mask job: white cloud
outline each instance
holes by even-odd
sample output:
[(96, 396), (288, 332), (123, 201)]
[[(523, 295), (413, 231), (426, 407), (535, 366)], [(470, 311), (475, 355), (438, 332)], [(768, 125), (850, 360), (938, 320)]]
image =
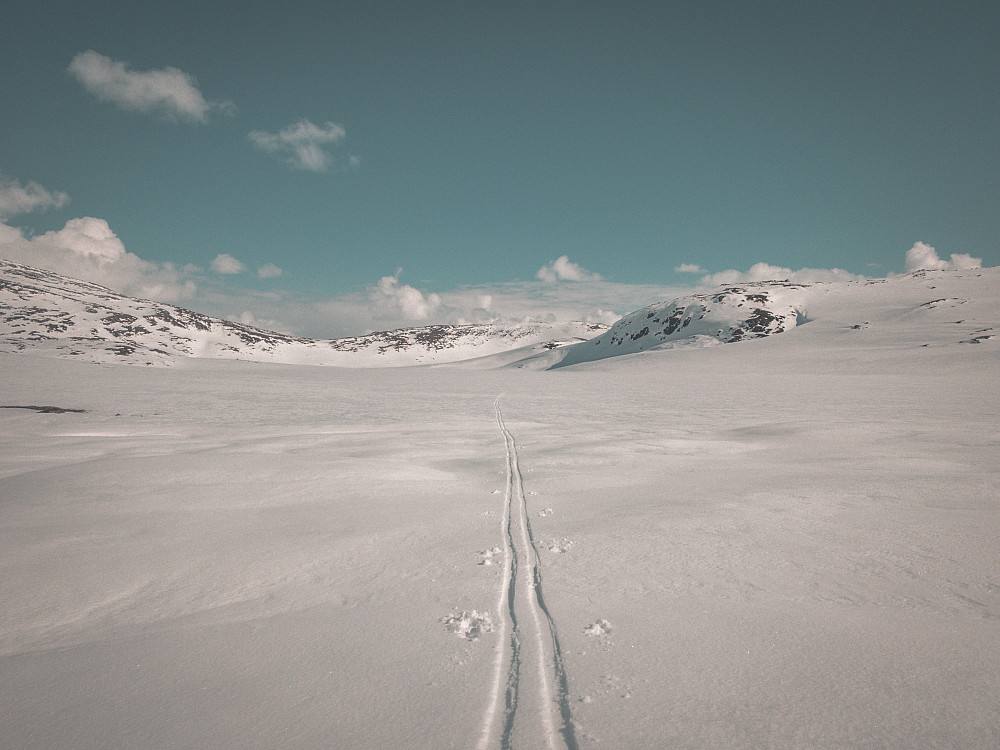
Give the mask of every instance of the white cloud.
[(398, 269), (393, 275), (383, 277), (366, 289), (323, 299), (283, 290), (263, 291), (229, 288), (221, 284), (201, 283), (193, 309), (219, 316), (236, 315), (241, 321), (292, 334), (320, 338), (332, 338), (423, 325), (582, 321), (596, 323), (613, 323), (623, 315), (649, 304), (692, 293), (693, 287), (618, 283), (592, 279), (575, 283), (551, 283), (539, 280), (477, 285), (442, 290), (421, 288), (401, 282), (401, 273)]
[[(254, 146), (260, 150), (278, 157), (297, 169), (316, 172), (326, 171), (335, 165), (336, 161), (329, 149), (346, 139), (346, 130), (339, 124), (328, 122), (322, 126), (317, 126), (305, 118), (284, 128), (277, 133), (270, 133), (262, 131), (252, 131), (248, 136)], [(355, 168), (361, 163), (357, 156), (349, 156), (343, 164), (344, 168)]]
[(19, 214), (51, 208), (60, 208), (69, 202), (69, 196), (64, 192), (53, 192), (49, 191), (36, 182), (30, 181), (23, 186), (18, 180), (6, 176), (0, 173), (0, 220)]
[(403, 321), (410, 322), (426, 321), (441, 307), (442, 301), (440, 296), (434, 293), (426, 294), (409, 285), (400, 285), (399, 279), (402, 269), (397, 269), (395, 275), (382, 277), (376, 286), (371, 289), (369, 296), (374, 305), (376, 314), (382, 317), (401, 317)]
[(937, 270), (945, 270), (977, 268), (982, 267), (982, 260), (966, 254), (951, 254), (949, 262), (941, 259), (934, 248), (922, 242), (917, 241), (905, 255), (905, 272), (912, 272), (920, 269)]
[(586, 270), (577, 264), (569, 261), (567, 254), (562, 256), (539, 269), (536, 275), (538, 279), (547, 283), (554, 283), (560, 281), (594, 281), (602, 279), (599, 275)]
[(675, 273), (680, 273), (703, 274), (707, 272), (700, 265), (696, 264), (685, 263), (677, 266), (673, 269)]
[(0, 222), (0, 255), (11, 260), (106, 286), (127, 295), (172, 302), (191, 297), (197, 290), (189, 268), (179, 269), (171, 264), (156, 264), (148, 262), (127, 251), (105, 220), (91, 217), (72, 218), (61, 230), (48, 232), (37, 237), (26, 237), (20, 229)]
[(111, 229), (105, 220), (91, 217), (83, 217), (69, 220), (61, 231), (45, 233), (41, 239), (47, 239), (56, 247), (85, 256), (91, 256), (101, 260), (118, 261), (127, 254), (124, 245)]
[(197, 122), (206, 122), (210, 111), (214, 109), (230, 115), (236, 109), (232, 102), (213, 102), (206, 100), (197, 87), (194, 77), (176, 68), (168, 67), (159, 70), (131, 71), (127, 63), (112, 59), (89, 49), (75, 56), (67, 69), (86, 89), (100, 100), (113, 103), (126, 110), (148, 113), (158, 113), (168, 117)]
[(431, 291), (400, 283), (398, 273), (383, 278), (365, 293), (351, 293), (324, 300), (306, 300), (281, 292), (281, 303), (262, 299), (260, 295), (242, 307), (254, 312), (258, 319), (281, 320), (281, 330), (302, 335), (324, 338), (361, 334), (373, 331), (434, 324), (508, 323), (533, 321), (552, 322), (579, 321), (610, 324), (626, 313), (655, 302), (691, 293), (691, 288), (620, 284), (602, 281), (586, 281), (575, 284), (553, 284), (537, 280), (462, 287), (456, 289)]
[(260, 279), (266, 279), (275, 278), (283, 275), (284, 271), (274, 263), (268, 262), (258, 268), (257, 274)]
[(703, 276), (701, 280), (702, 285), (713, 286), (763, 281), (786, 280), (797, 283), (849, 281), (864, 279), (862, 275), (853, 274), (845, 270), (836, 268), (830, 269), (802, 268), (798, 270), (770, 265), (760, 261), (744, 272), (733, 269)]
[(210, 265), (211, 269), (217, 273), (228, 275), (234, 275), (242, 273), (246, 270), (246, 266), (240, 261), (234, 257), (225, 253), (221, 253), (214, 258)]

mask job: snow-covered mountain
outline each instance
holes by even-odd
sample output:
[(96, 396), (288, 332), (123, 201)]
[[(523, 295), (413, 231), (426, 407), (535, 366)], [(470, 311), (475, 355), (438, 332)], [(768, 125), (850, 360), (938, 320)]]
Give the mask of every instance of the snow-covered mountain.
[(928, 346), (985, 342), (1000, 336), (1000, 268), (941, 271), (921, 271), (885, 279), (829, 283), (796, 284), (784, 281), (746, 283), (651, 305), (625, 316), (606, 331), (591, 340), (562, 349), (549, 357), (549, 365), (559, 367), (649, 350), (734, 343), (784, 333), (808, 323), (811, 332), (828, 336), (854, 335), (854, 345), (896, 346), (905, 345)]
[(172, 305), (128, 297), (98, 285), (0, 259), (0, 351), (23, 351), (102, 362), (113, 361), (134, 364), (169, 365), (179, 357), (232, 359), (356, 367), (393, 366), (450, 362), (523, 349), (526, 355), (582, 341), (606, 330), (607, 326), (579, 322), (558, 324), (537, 322), (514, 324), (435, 325), (331, 340), (305, 339), (215, 318)]
[(736, 343), (798, 330), (834, 337), (853, 335), (847, 345), (890, 346), (932, 346), (1000, 341), (1000, 268), (918, 272), (884, 279), (830, 283), (796, 284), (783, 281), (744, 283), (654, 304), (627, 315), (610, 327), (579, 322), (457, 325), (436, 325), (330, 340), (305, 339), (214, 318), (171, 305), (127, 297), (97, 285), (0, 259), (0, 351), (22, 351), (101, 362), (168, 365), (180, 358), (234, 359), (354, 367), (396, 366), (466, 362), (485, 368), (508, 366), (537, 368), (563, 367), (642, 351)]
[(801, 306), (809, 286), (777, 281), (753, 283), (729, 287), (706, 294), (696, 294), (654, 304), (625, 316), (604, 333), (589, 342), (566, 353), (561, 365), (637, 352), (671, 343), (689, 345), (708, 345), (728, 343), (780, 333), (794, 327), (802, 317)]

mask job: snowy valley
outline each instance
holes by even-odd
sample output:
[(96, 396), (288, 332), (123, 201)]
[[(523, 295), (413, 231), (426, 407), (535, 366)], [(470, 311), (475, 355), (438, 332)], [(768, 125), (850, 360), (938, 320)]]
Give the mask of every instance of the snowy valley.
[(231, 359), (355, 367), (401, 366), (462, 360), (519, 348), (532, 353), (588, 339), (605, 330), (607, 326), (578, 322), (548, 323), (437, 325), (320, 341), (293, 336), (207, 316), (168, 304), (130, 298), (103, 287), (47, 271), (0, 259), (0, 352), (29, 350), (54, 356), (81, 358), (87, 361), (170, 366), (180, 358)]
[(1000, 466), (1000, 268), (924, 271), (882, 279), (822, 284), (746, 283), (652, 304), (605, 328), (579, 323), (432, 327), (323, 342), (261, 331), (4, 261), (0, 263), (0, 407), (0, 746), (24, 748), (514, 748), (997, 747), (1000, 741)]

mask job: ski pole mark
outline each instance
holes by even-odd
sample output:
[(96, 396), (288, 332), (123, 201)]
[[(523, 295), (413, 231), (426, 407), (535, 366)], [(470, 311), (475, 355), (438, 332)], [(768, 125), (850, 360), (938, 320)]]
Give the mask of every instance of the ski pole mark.
[[(484, 750), (492, 746), (510, 750), (515, 736), (523, 746), (538, 746), (538, 727), (523, 709), (518, 715), (519, 699), (534, 700), (545, 744), (550, 749), (578, 750), (570, 709), (568, 685), (555, 623), (544, 601), (538, 551), (529, 523), (516, 442), (504, 423), (501, 407), (502, 394), (494, 403), (497, 425), (504, 439), (506, 454), (506, 483), (502, 529), (504, 544), (504, 574), (496, 610), (499, 627), (499, 644), (494, 662), (494, 679), (477, 749)], [(521, 664), (533, 661), (537, 667), (537, 684), (522, 686)], [(530, 610), (530, 619), (524, 624), (518, 623), (518, 606)], [(525, 574), (518, 578), (520, 561), (524, 560)], [(501, 691), (503, 695), (502, 721), (499, 720), (501, 709)], [(549, 684), (554, 677), (555, 689)]]

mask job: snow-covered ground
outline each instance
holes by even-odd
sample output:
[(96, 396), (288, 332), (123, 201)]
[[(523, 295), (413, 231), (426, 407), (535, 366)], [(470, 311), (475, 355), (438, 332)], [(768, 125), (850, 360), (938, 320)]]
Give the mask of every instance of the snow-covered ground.
[(0, 353), (0, 405), (86, 409), (82, 414), (0, 408), (0, 747), (23, 748), (563, 748), (915, 748), (1000, 747), (1000, 406), (1000, 286), (996, 269), (921, 274), (885, 282), (829, 285), (796, 302), (800, 325), (777, 335), (723, 345), (662, 348), (545, 371), (516, 365), (358, 369), (187, 359), (166, 368), (104, 364), (15, 353)]

